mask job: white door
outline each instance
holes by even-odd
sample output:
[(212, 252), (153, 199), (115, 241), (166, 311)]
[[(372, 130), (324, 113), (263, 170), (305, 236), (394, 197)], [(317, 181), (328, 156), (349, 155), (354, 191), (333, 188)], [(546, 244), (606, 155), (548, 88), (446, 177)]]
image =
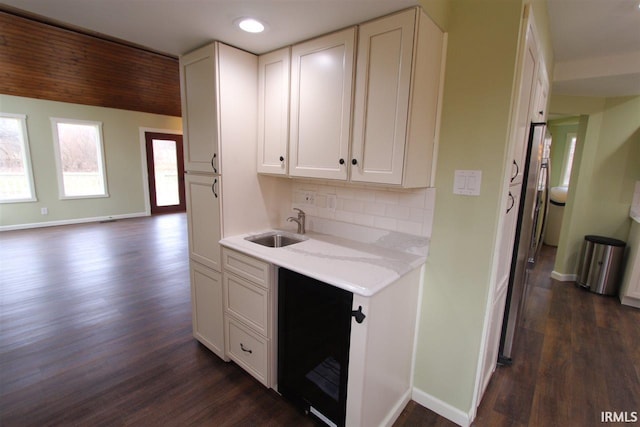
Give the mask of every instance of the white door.
[(407, 11), (364, 24), (359, 28), (359, 35), (354, 106), (354, 119), (351, 173), (351, 181), (359, 181), (392, 184), (402, 184), (407, 128), (416, 9), (412, 9)]
[(214, 43), (180, 57), (180, 68), (181, 90), (184, 142), (184, 152), (185, 170), (212, 173), (217, 173), (218, 139), (218, 125), (216, 79), (216, 49)]
[(220, 357), (227, 360), (224, 349), (224, 327), (223, 304), (223, 293), (222, 282), (220, 273), (209, 269), (197, 263), (191, 262), (191, 280), (192, 318), (193, 334), (195, 338)]
[(258, 105), (258, 141), (257, 172), (281, 175), (286, 175), (287, 171), (286, 165), (288, 160), (289, 118), (290, 60), (290, 47), (259, 56)]
[(350, 138), (351, 109), (354, 53), (356, 32), (355, 27), (295, 45), (292, 49), (290, 146), (289, 175), (295, 176), (346, 180)]
[(220, 191), (221, 185), (219, 176), (186, 174), (185, 181), (188, 220), (189, 250), (191, 259), (217, 271), (221, 271), (221, 249), (218, 242), (221, 238), (220, 203)]

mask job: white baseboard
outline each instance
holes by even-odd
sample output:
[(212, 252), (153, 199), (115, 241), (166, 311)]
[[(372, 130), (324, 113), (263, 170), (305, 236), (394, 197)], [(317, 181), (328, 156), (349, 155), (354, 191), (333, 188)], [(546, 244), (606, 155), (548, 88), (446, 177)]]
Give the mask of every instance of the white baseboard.
[(630, 297), (625, 296), (620, 298), (621, 304), (637, 308), (640, 308), (640, 300)]
[(412, 395), (412, 399), (419, 404), (432, 411), (463, 427), (469, 427), (473, 421), (471, 415), (460, 410), (421, 390), (414, 387)]
[(406, 393), (403, 394), (402, 398), (398, 400), (396, 404), (379, 425), (384, 426), (391, 427), (393, 424), (399, 417), (404, 409), (411, 399), (411, 390), (407, 389)]
[(575, 282), (577, 279), (577, 274), (565, 274), (554, 271), (552, 271), (551, 274), (551, 278), (562, 282)]
[(149, 216), (149, 214), (145, 212), (134, 213), (117, 215), (112, 215), (100, 217), (83, 218), (79, 218), (63, 220), (43, 222), (23, 224), (4, 226), (0, 226), (0, 232), (6, 231), (36, 228), (76, 224), (93, 222), (108, 221), (114, 220)]

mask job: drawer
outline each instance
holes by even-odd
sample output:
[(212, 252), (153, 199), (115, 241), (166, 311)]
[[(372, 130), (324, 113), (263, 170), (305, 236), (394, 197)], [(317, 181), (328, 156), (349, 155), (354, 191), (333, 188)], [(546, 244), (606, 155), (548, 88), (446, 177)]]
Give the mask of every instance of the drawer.
[(269, 387), (268, 360), (268, 340), (252, 331), (233, 319), (229, 316), (225, 316), (225, 326), (227, 353), (228, 357), (235, 362), (253, 376), (265, 386)]
[(224, 308), (227, 313), (231, 314), (245, 323), (257, 332), (268, 338), (269, 338), (269, 291), (246, 280), (226, 272), (224, 274)]
[(265, 262), (238, 252), (224, 248), (223, 253), (223, 268), (227, 271), (231, 271), (239, 276), (265, 288), (268, 289), (272, 273), (272, 268), (270, 264)]

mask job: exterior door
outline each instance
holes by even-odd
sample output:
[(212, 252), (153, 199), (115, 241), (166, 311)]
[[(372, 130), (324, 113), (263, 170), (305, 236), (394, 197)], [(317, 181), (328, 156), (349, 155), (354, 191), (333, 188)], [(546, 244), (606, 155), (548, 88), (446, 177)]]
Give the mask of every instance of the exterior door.
[(151, 214), (159, 213), (182, 212), (186, 211), (184, 176), (183, 148), (181, 135), (146, 132), (145, 134)]

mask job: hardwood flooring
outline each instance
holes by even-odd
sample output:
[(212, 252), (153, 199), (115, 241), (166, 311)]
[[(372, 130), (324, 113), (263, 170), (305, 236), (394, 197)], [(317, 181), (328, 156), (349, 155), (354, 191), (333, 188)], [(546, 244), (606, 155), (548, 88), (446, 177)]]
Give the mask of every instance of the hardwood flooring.
[[(236, 365), (223, 362), (192, 338), (185, 214), (174, 214), (109, 222), (0, 233), (0, 426), (125, 426), (317, 426), (276, 393), (266, 389)], [(498, 368), (489, 385), (474, 426), (600, 426), (600, 411), (640, 411), (640, 311), (619, 305), (616, 299), (591, 294), (575, 287), (548, 279), (554, 249), (545, 248), (541, 270), (536, 270), (531, 296), (515, 347), (514, 365)], [(449, 421), (411, 401), (394, 426), (399, 427), (430, 426), (455, 426)]]

